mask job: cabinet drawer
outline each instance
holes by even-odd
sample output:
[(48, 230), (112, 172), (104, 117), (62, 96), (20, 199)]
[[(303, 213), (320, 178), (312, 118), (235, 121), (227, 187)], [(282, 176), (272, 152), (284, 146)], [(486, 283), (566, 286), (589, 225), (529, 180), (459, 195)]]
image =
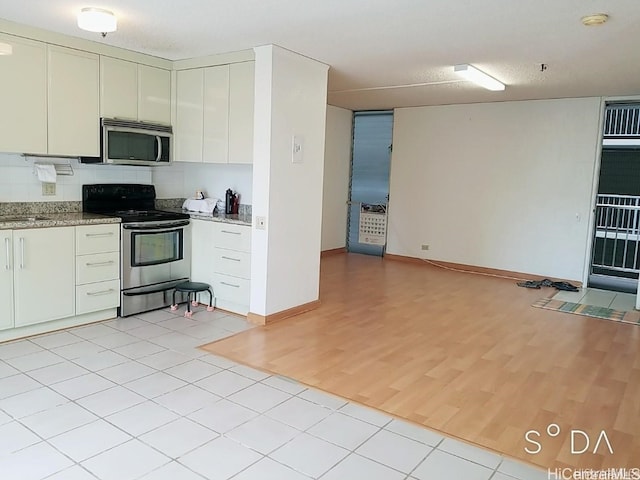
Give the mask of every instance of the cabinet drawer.
[(119, 252), (108, 252), (89, 255), (76, 256), (76, 285), (119, 279)]
[(215, 246), (220, 248), (247, 252), (251, 252), (251, 228), (247, 226), (224, 223), (216, 223), (214, 233), (214, 242)]
[(214, 248), (214, 256), (213, 263), (215, 272), (242, 278), (246, 279), (250, 279), (250, 260), (251, 256), (250, 253), (224, 249)]
[(239, 304), (249, 304), (250, 294), (250, 280), (239, 278), (221, 274), (215, 274), (213, 288), (215, 297)]
[(83, 285), (76, 287), (76, 315), (113, 308), (119, 306), (120, 292), (120, 283), (118, 279), (105, 282), (101, 282)]
[(102, 225), (89, 225), (76, 227), (76, 255), (84, 255), (88, 254), (119, 251), (120, 247), (120, 224), (104, 224)]

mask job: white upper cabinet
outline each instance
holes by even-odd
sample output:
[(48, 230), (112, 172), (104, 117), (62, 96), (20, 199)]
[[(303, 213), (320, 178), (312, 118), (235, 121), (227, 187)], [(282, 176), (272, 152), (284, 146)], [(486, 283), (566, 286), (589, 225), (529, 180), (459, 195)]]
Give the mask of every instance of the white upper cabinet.
[(204, 74), (203, 69), (179, 70), (176, 75), (176, 122), (174, 126), (174, 161), (202, 162), (203, 144), (203, 109), (204, 87)]
[(171, 125), (171, 75), (170, 71), (145, 65), (138, 65), (138, 120), (145, 122), (159, 123), (167, 125)]
[(204, 68), (204, 98), (203, 107), (204, 111), (203, 122), (203, 161), (209, 163), (227, 163), (228, 159), (229, 115), (229, 65)]
[(48, 153), (54, 155), (99, 156), (99, 55), (52, 45), (48, 45)]
[(110, 57), (100, 56), (100, 67), (101, 117), (165, 124), (169, 126), (171, 118), (170, 100), (171, 82), (171, 76), (169, 71), (160, 68), (152, 67)]
[(138, 65), (135, 63), (104, 56), (100, 56), (100, 94), (101, 116), (107, 118), (115, 118), (131, 120), (138, 120), (138, 115), (137, 89), (138, 81)]
[(2, 112), (0, 114), (0, 151), (21, 153), (25, 152), (43, 154), (47, 153), (47, 109), (46, 44), (0, 33), (0, 42), (12, 45), (12, 55), (0, 56), (0, 103)]
[(229, 124), (228, 163), (244, 163), (249, 164), (253, 163), (253, 134), (254, 112), (254, 62), (244, 62), (230, 65), (229, 78)]
[(233, 64), (176, 71), (176, 95), (175, 150), (174, 161), (217, 163), (252, 163), (253, 148), (254, 74), (254, 61)]

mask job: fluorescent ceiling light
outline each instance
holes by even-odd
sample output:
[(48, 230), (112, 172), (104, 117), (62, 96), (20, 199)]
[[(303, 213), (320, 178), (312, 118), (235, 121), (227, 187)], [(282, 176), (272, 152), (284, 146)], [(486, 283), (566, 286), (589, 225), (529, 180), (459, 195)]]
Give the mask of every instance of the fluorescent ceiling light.
[(599, 13), (585, 16), (581, 18), (581, 22), (586, 26), (597, 26), (606, 23), (609, 17), (606, 13)]
[(505, 85), (499, 81), (478, 69), (468, 64), (454, 65), (454, 72), (460, 76), (481, 86), (489, 90), (496, 91), (501, 91), (505, 90)]
[(0, 42), (0, 55), (12, 55), (12, 45), (6, 43)]
[(104, 34), (117, 30), (117, 20), (114, 14), (110, 11), (104, 9), (91, 7), (86, 7), (81, 10), (77, 17), (77, 23), (80, 28), (92, 32), (102, 33)]

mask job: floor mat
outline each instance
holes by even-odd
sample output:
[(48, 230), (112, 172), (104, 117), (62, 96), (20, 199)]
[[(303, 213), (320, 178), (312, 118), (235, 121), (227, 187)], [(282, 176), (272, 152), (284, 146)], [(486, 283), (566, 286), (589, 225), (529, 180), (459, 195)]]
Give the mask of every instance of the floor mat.
[(552, 298), (541, 298), (532, 305), (533, 307), (575, 314), (597, 318), (620, 322), (640, 325), (640, 311), (630, 311), (618, 310), (592, 305), (582, 304), (559, 300), (555, 300)]

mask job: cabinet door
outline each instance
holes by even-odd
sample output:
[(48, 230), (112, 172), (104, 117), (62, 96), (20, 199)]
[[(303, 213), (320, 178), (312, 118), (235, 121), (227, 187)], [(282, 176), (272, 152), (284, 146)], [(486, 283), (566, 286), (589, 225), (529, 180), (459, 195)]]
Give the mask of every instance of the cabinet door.
[(253, 164), (253, 133), (254, 111), (254, 62), (244, 62), (230, 65), (229, 102), (229, 150), (228, 159), (229, 163)]
[(12, 230), (0, 230), (0, 310), (0, 330), (9, 328), (13, 328), (14, 324), (13, 299), (13, 265)]
[(171, 107), (170, 103), (171, 95), (171, 75), (170, 71), (159, 68), (143, 65), (138, 65), (138, 119), (141, 121), (171, 125)]
[(138, 65), (135, 63), (109, 57), (100, 56), (100, 100), (101, 116), (108, 118), (118, 118), (137, 121), (138, 115)]
[(22, 152), (43, 154), (47, 152), (47, 88), (46, 65), (46, 44), (4, 34), (0, 34), (0, 42), (6, 43), (12, 46), (13, 51), (11, 55), (0, 56), (0, 103), (2, 111), (0, 115), (0, 152)]
[(63, 47), (48, 45), (48, 154), (60, 155), (99, 156), (99, 59), (97, 55)]
[[(192, 219), (191, 224), (192, 249), (191, 254), (191, 280), (198, 282), (206, 282), (213, 286), (214, 271), (214, 267), (213, 263), (214, 257), (213, 253), (214, 249), (214, 222)], [(200, 297), (204, 303), (208, 301), (208, 295), (206, 293)]]
[(74, 227), (55, 227), (51, 228), (16, 230), (14, 234), (14, 270), (15, 326), (29, 325), (72, 316), (75, 312), (75, 284)]
[(204, 78), (203, 69), (182, 70), (176, 73), (176, 124), (174, 129), (175, 151), (175, 161), (202, 162), (203, 116), (203, 98)]
[(203, 141), (203, 161), (209, 163), (227, 163), (228, 159), (229, 107), (229, 65), (218, 66), (206, 68), (204, 72), (204, 110)]

